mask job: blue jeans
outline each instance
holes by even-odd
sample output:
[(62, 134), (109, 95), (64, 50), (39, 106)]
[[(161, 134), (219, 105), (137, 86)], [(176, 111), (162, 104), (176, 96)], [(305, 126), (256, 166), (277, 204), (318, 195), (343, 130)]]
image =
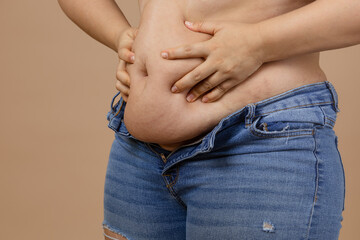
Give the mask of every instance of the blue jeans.
[(333, 129), (339, 111), (337, 92), (328, 80), (298, 87), (258, 102), (249, 104), (224, 118), (203, 138), (171, 152), (161, 148), (158, 144), (139, 141), (128, 132), (123, 121), (124, 109), (126, 105), (122, 98), (113, 105), (118, 93), (112, 98), (110, 111), (107, 113), (108, 125), (115, 133), (115, 138), (112, 144), (106, 173), (104, 197), (104, 218), (102, 226), (131, 240), (181, 240), (242, 239), (251, 240), (272, 239), (295, 240), (306, 239), (329, 240), (337, 239), (342, 225), (345, 195), (345, 176), (341, 158), (337, 144), (337, 137)]

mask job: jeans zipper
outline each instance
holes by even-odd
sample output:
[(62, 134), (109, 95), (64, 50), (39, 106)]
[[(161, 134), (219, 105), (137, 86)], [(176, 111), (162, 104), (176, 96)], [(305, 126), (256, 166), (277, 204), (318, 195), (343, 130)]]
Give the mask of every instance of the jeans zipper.
[[(200, 139), (195, 142), (189, 144), (183, 145), (180, 146), (173, 150), (167, 157), (162, 153), (159, 154), (159, 153), (155, 151), (149, 146), (151, 150), (161, 157), (164, 163), (166, 163), (168, 158), (176, 151), (181, 148), (187, 146), (195, 145), (196, 144), (202, 141), (205, 137), (204, 135), (204, 137)], [(155, 144), (149, 143), (145, 143), (149, 145), (151, 145), (149, 144), (153, 145)]]

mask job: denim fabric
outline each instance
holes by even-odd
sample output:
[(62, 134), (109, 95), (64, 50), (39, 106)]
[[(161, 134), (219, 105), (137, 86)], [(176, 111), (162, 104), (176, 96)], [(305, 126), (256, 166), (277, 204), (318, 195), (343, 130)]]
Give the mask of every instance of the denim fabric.
[(345, 176), (336, 135), (333, 129), (339, 109), (337, 91), (328, 80), (298, 87), (258, 102), (249, 104), (224, 118), (203, 138), (170, 152), (153, 143), (142, 142), (132, 136), (127, 130), (123, 120), (124, 109), (126, 105), (122, 98), (113, 104), (119, 92), (112, 98), (110, 110), (107, 114), (108, 125), (115, 133), (115, 138), (112, 144), (106, 173), (104, 199), (104, 218), (102, 226), (122, 235), (131, 240), (191, 240), (234, 239), (259, 240), (264, 239), (301, 240), (306, 239), (329, 240), (337, 239), (342, 225), (345, 195)]

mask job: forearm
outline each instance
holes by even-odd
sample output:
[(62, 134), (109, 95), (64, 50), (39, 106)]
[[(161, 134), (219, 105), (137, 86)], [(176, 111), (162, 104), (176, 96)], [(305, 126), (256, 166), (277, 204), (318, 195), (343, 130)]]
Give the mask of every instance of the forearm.
[(360, 43), (360, 1), (356, 0), (318, 0), (303, 7), (279, 16), (257, 23), (260, 36), (262, 40), (261, 54), (264, 62), (274, 61), (283, 59), (297, 55), (322, 51), (352, 46)]
[(130, 25), (114, 0), (58, 0), (59, 4), (66, 15), (79, 27), (93, 38), (117, 52), (117, 39), (121, 31), (131, 26)]

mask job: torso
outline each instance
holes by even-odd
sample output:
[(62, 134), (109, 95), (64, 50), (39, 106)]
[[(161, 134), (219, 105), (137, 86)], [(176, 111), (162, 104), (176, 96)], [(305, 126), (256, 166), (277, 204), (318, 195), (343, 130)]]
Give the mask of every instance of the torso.
[(139, 31), (133, 45), (133, 50), (136, 56), (135, 63), (126, 65), (131, 81), (130, 92), (125, 110), (124, 122), (129, 132), (137, 139), (158, 144), (165, 149), (172, 150), (209, 132), (216, 126), (221, 119), (250, 103), (259, 101), (303, 85), (327, 80), (319, 65), (319, 53), (305, 54), (282, 60), (263, 64), (256, 72), (247, 79), (227, 92), (219, 100), (209, 103), (203, 103), (200, 98), (191, 104), (186, 101), (186, 95), (188, 90), (175, 94), (170, 91), (171, 86), (179, 79), (204, 61), (202, 58), (167, 60), (161, 58), (160, 51), (188, 43), (193, 43), (210, 39), (210, 35), (191, 31), (183, 25), (184, 20), (194, 21), (234, 21), (248, 23), (253, 23), (282, 14), (303, 6), (311, 2), (304, 0), (300, 1), (288, 0), (203, 0), (139, 0), (141, 15)]

